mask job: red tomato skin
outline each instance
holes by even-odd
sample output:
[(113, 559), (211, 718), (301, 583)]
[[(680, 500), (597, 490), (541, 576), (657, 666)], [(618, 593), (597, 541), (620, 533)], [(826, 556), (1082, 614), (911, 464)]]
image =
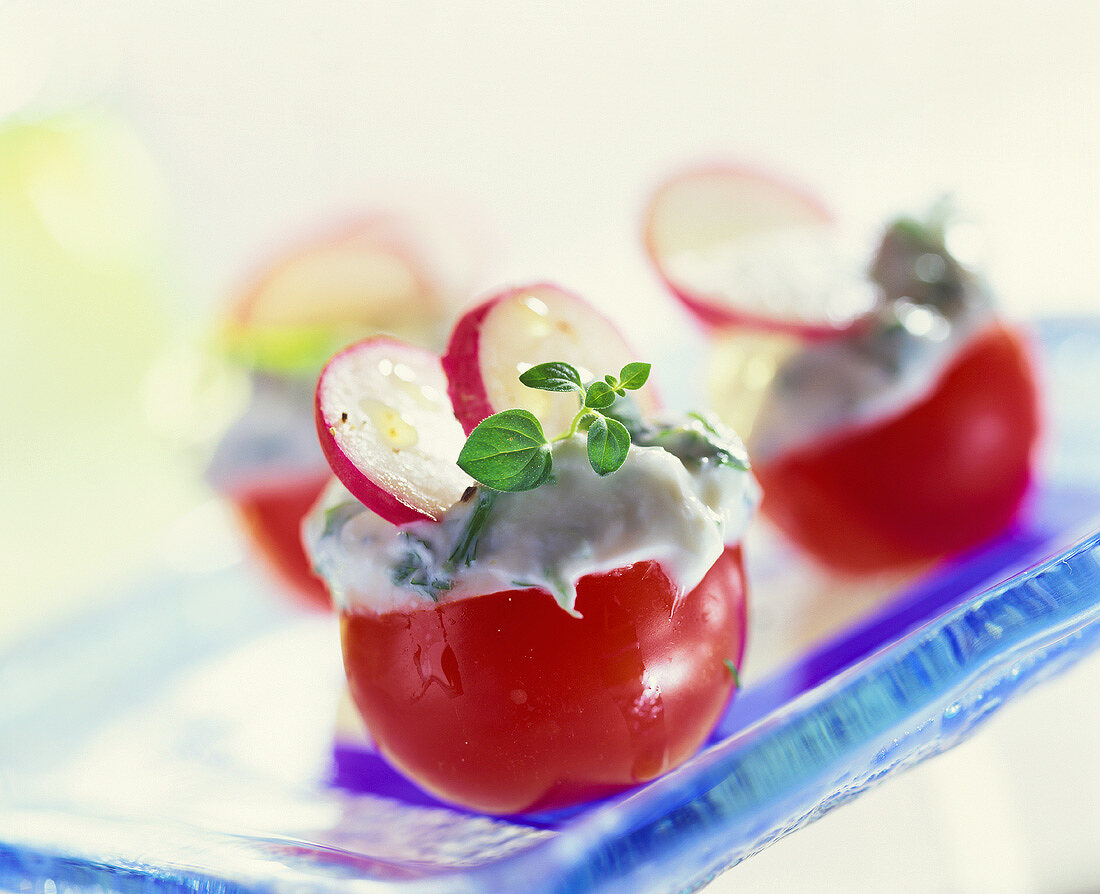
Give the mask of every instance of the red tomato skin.
[(300, 529), (302, 520), (313, 506), (330, 477), (326, 470), (325, 475), (313, 476), (290, 482), (281, 481), (271, 486), (233, 495), (232, 502), (254, 549), (266, 566), (300, 603), (315, 609), (331, 609), (331, 602), (325, 583), (314, 574), (301, 542)]
[(496, 592), (405, 612), (344, 614), (342, 639), (350, 692), (378, 748), (395, 767), (441, 799), (488, 813), (509, 814), (565, 806), (603, 796), (652, 779), (689, 758), (707, 738), (728, 703), (735, 682), (724, 660), (740, 665), (745, 636), (745, 589), (740, 547), (727, 548), (697, 587), (676, 603), (677, 589), (657, 562), (642, 562), (604, 574), (586, 576), (578, 582), (577, 619), (560, 608), (548, 592), (533, 589)]
[(976, 337), (954, 360), (923, 400), (884, 423), (856, 429), (765, 462), (754, 463), (754, 471), (764, 491), (762, 511), (797, 544), (824, 564), (842, 572), (865, 573), (913, 564), (974, 547), (1004, 529), (1020, 507), (1030, 482), (1034, 449), (1040, 433), (1040, 404), (1033, 366), (1021, 335), (998, 324)]

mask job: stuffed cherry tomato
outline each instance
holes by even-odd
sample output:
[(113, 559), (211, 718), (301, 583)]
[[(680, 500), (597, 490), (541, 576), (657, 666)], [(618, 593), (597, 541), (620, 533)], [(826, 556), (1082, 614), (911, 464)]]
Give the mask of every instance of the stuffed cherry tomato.
[[(573, 361), (598, 370), (597, 362), (571, 334), (598, 325), (597, 351), (623, 360), (617, 333), (577, 298), (542, 284), (534, 295), (514, 289), (472, 314), (503, 316), (466, 356), (452, 350), (445, 367), (431, 354), (385, 338), (368, 339), (339, 353), (325, 366), (316, 394), (317, 431), (336, 476), (303, 526), (304, 542), (342, 617), (343, 649), (350, 691), (379, 750), (401, 771), (440, 798), (482, 811), (505, 814), (573, 804), (647, 781), (686, 760), (709, 735), (735, 688), (745, 635), (745, 595), (739, 543), (759, 496), (738, 437), (708, 416), (646, 421), (629, 395), (646, 385), (650, 366), (632, 361), (588, 383)], [(530, 400), (564, 433), (550, 441), (534, 413), (525, 408), (498, 409), (498, 372), (518, 377), (524, 388), (562, 398), (553, 404)], [(477, 391), (488, 418), (471, 419), (473, 403), (461, 401), (469, 435), (445, 399), (467, 381), (491, 383)], [(548, 350), (564, 351), (571, 361), (545, 359)], [(519, 344), (524, 356), (504, 355)]]
[(726, 550), (691, 592), (684, 596), (658, 562), (644, 562), (583, 578), (577, 583), (576, 616), (563, 610), (548, 591), (530, 589), (501, 591), (385, 615), (355, 610), (342, 616), (342, 638), (350, 692), (380, 750), (397, 767), (441, 798), (492, 813), (513, 813), (584, 801), (650, 780), (691, 756), (706, 739), (728, 702), (735, 682), (728, 663), (740, 666), (745, 630), (744, 582), (739, 549)]
[(300, 540), (300, 523), (332, 476), (313, 435), (309, 391), (300, 379), (253, 373), (249, 406), (222, 435), (206, 468), (206, 481), (231, 504), (253, 551), (266, 571), (307, 606), (321, 608), (331, 606), (323, 581), (314, 575)]
[(1029, 353), (1021, 336), (997, 320), (988, 296), (978, 281), (947, 252), (941, 229), (913, 221), (899, 221), (889, 227), (871, 267), (871, 279), (879, 289), (880, 305), (860, 328), (827, 341), (804, 346), (780, 364), (756, 419), (749, 444), (765, 494), (764, 511), (785, 533), (824, 564), (846, 571), (860, 572), (921, 562), (975, 546), (1005, 528), (1020, 506), (1028, 486), (1040, 425), (1038, 392)]
[(526, 493), (500, 493), (476, 485), (436, 520), (391, 526), (334, 483), (308, 519), (304, 534), (314, 563), (326, 579), (342, 617), (343, 646), (350, 691), (378, 748), (399, 770), (442, 799), (487, 812), (512, 813), (576, 803), (647, 781), (688, 759), (711, 732), (732, 693), (745, 642), (745, 595), (739, 541), (756, 499), (755, 483), (743, 468), (728, 464), (705, 429), (694, 421), (641, 436), (615, 474), (602, 477), (591, 469), (584, 439), (575, 436), (554, 446), (554, 480)]
[(1032, 453), (1039, 431), (1038, 398), (1029, 355), (1020, 335), (996, 324), (967, 343), (927, 393), (900, 414), (879, 423), (859, 426), (756, 463), (753, 468), (764, 490), (763, 510), (788, 536), (826, 564), (842, 570), (857, 572), (907, 564), (962, 550), (993, 536), (1009, 522), (1025, 496), (1031, 475)]
[(208, 480), (233, 504), (254, 549), (274, 575), (309, 606), (329, 606), (325, 585), (314, 575), (300, 542), (300, 523), (332, 474), (315, 441), (312, 405), (316, 374), (333, 350), (354, 337), (381, 330), (399, 332), (413, 339), (438, 340), (452, 292), (438, 261), (438, 245), (430, 251), (425, 238), (406, 221), (390, 214), (375, 214), (341, 225), (287, 250), (262, 269), (236, 297), (217, 333), (218, 348), (233, 362), (247, 369), (251, 380), (251, 406), (223, 436), (207, 474)]
[[(747, 432), (748, 449), (765, 494), (762, 510), (796, 543), (825, 565), (844, 571), (863, 572), (916, 563), (977, 545), (1005, 527), (1023, 502), (1041, 421), (1034, 372), (1023, 340), (999, 321), (987, 290), (948, 250), (950, 223), (940, 207), (925, 221), (899, 219), (888, 226), (872, 259), (830, 245), (831, 216), (805, 194), (774, 179), (727, 167), (698, 172), (670, 181), (656, 195), (647, 220), (646, 241), (658, 272), (690, 309), (711, 325), (713, 403)], [(717, 306), (726, 331), (717, 332)]]

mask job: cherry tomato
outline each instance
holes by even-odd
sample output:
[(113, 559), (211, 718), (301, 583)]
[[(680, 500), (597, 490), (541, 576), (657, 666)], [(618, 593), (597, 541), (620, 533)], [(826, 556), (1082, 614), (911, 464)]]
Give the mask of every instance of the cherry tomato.
[(677, 601), (677, 589), (659, 564), (651, 561), (580, 579), (576, 607), (583, 617), (570, 616), (545, 591), (528, 589), (496, 592), (405, 612), (346, 614), (342, 619), (342, 638), (350, 691), (379, 749), (393, 765), (439, 798), (489, 813), (506, 814), (578, 803), (653, 779), (691, 756), (711, 732), (730, 698), (735, 680), (725, 661), (741, 664), (745, 627), (745, 590), (740, 548), (728, 548), (694, 590)]
[(975, 546), (1003, 529), (1018, 509), (1030, 482), (1032, 453), (1040, 430), (1039, 404), (1033, 369), (1021, 336), (998, 324), (978, 337), (961, 352), (922, 401), (884, 423), (847, 431), (823, 441), (753, 466), (764, 491), (762, 511), (794, 541), (825, 564), (844, 571), (864, 572), (914, 563)]
[(332, 605), (324, 582), (315, 575), (300, 540), (300, 527), (303, 518), (312, 507), (330, 476), (326, 475), (312, 476), (295, 481), (281, 481), (270, 486), (234, 495), (233, 502), (254, 547), (264, 562), (290, 590), (309, 606), (328, 609)]

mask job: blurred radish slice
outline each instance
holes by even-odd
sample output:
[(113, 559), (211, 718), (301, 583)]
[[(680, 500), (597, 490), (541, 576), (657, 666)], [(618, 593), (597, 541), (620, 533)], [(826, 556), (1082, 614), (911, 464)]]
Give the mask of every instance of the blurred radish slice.
[(465, 439), (446, 396), (447, 383), (437, 357), (431, 352), (381, 336), (358, 342), (333, 357), (323, 369), (316, 392), (315, 413), (318, 433), (324, 454), (337, 477), (356, 498), (381, 517), (395, 524), (426, 519), (437, 520), (473, 482), (455, 463)]
[(222, 344), (229, 356), (249, 366), (279, 372), (292, 372), (316, 369), (336, 348), (370, 332), (385, 331), (411, 337), (424, 337), (447, 312), (442, 285), (412, 224), (394, 215), (380, 214), (360, 218), (301, 243), (268, 264), (241, 293), (231, 308), (220, 333)]
[[(468, 311), (457, 322), (442, 361), (455, 414), (467, 434), (487, 416), (506, 409), (523, 407), (539, 418), (548, 437), (555, 437), (568, 428), (579, 406), (576, 393), (554, 393), (531, 389), (519, 383), (518, 377), (530, 367), (546, 361), (565, 361), (577, 367), (585, 383), (608, 373), (617, 375), (625, 364), (641, 359), (630, 349), (616, 327), (586, 301), (551, 284), (542, 283), (513, 289), (491, 298)], [(658, 408), (651, 385), (631, 394), (645, 416)]]
[(766, 174), (732, 166), (704, 169), (678, 176), (662, 185), (648, 206), (643, 235), (652, 263), (671, 291), (703, 322), (716, 327), (742, 326), (797, 334), (806, 337), (823, 336), (846, 329), (874, 305), (874, 292), (860, 268), (863, 258), (848, 263), (833, 230), (831, 214), (815, 197)]

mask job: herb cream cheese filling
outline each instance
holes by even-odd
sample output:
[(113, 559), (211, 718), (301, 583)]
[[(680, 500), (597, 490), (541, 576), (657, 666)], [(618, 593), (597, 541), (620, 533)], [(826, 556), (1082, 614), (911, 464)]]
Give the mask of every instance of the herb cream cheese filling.
[(868, 329), (814, 344), (795, 354), (779, 369), (764, 398), (748, 440), (751, 454), (758, 463), (811, 445), (840, 432), (879, 424), (905, 412), (927, 395), (958, 355), (995, 321), (990, 304), (976, 302), (950, 317), (932, 307), (901, 300), (877, 314)]
[(880, 423), (904, 412), (927, 395), (959, 354), (996, 321), (990, 294), (976, 276), (953, 257), (945, 246), (949, 229), (945, 219), (922, 222), (901, 218), (888, 227), (865, 278), (877, 288), (880, 298), (866, 320), (841, 335), (806, 345), (781, 365), (764, 397), (749, 438), (750, 453), (759, 463), (807, 446), (835, 434)]
[(577, 435), (555, 446), (552, 479), (534, 490), (509, 493), (474, 487), (437, 522), (423, 521), (395, 527), (365, 508), (338, 483), (332, 482), (303, 526), (303, 538), (316, 571), (327, 581), (337, 610), (387, 612), (504, 590), (537, 587), (551, 592), (565, 610), (575, 614), (576, 582), (586, 575), (602, 573), (650, 559), (658, 562), (684, 595), (696, 586), (726, 546), (739, 542), (758, 501), (760, 492), (753, 476), (737, 462), (723, 461), (724, 451), (693, 449), (708, 443), (708, 423), (700, 420), (656, 430), (650, 441), (667, 441), (666, 446), (631, 446), (622, 468), (602, 477), (591, 468), (583, 436)]

